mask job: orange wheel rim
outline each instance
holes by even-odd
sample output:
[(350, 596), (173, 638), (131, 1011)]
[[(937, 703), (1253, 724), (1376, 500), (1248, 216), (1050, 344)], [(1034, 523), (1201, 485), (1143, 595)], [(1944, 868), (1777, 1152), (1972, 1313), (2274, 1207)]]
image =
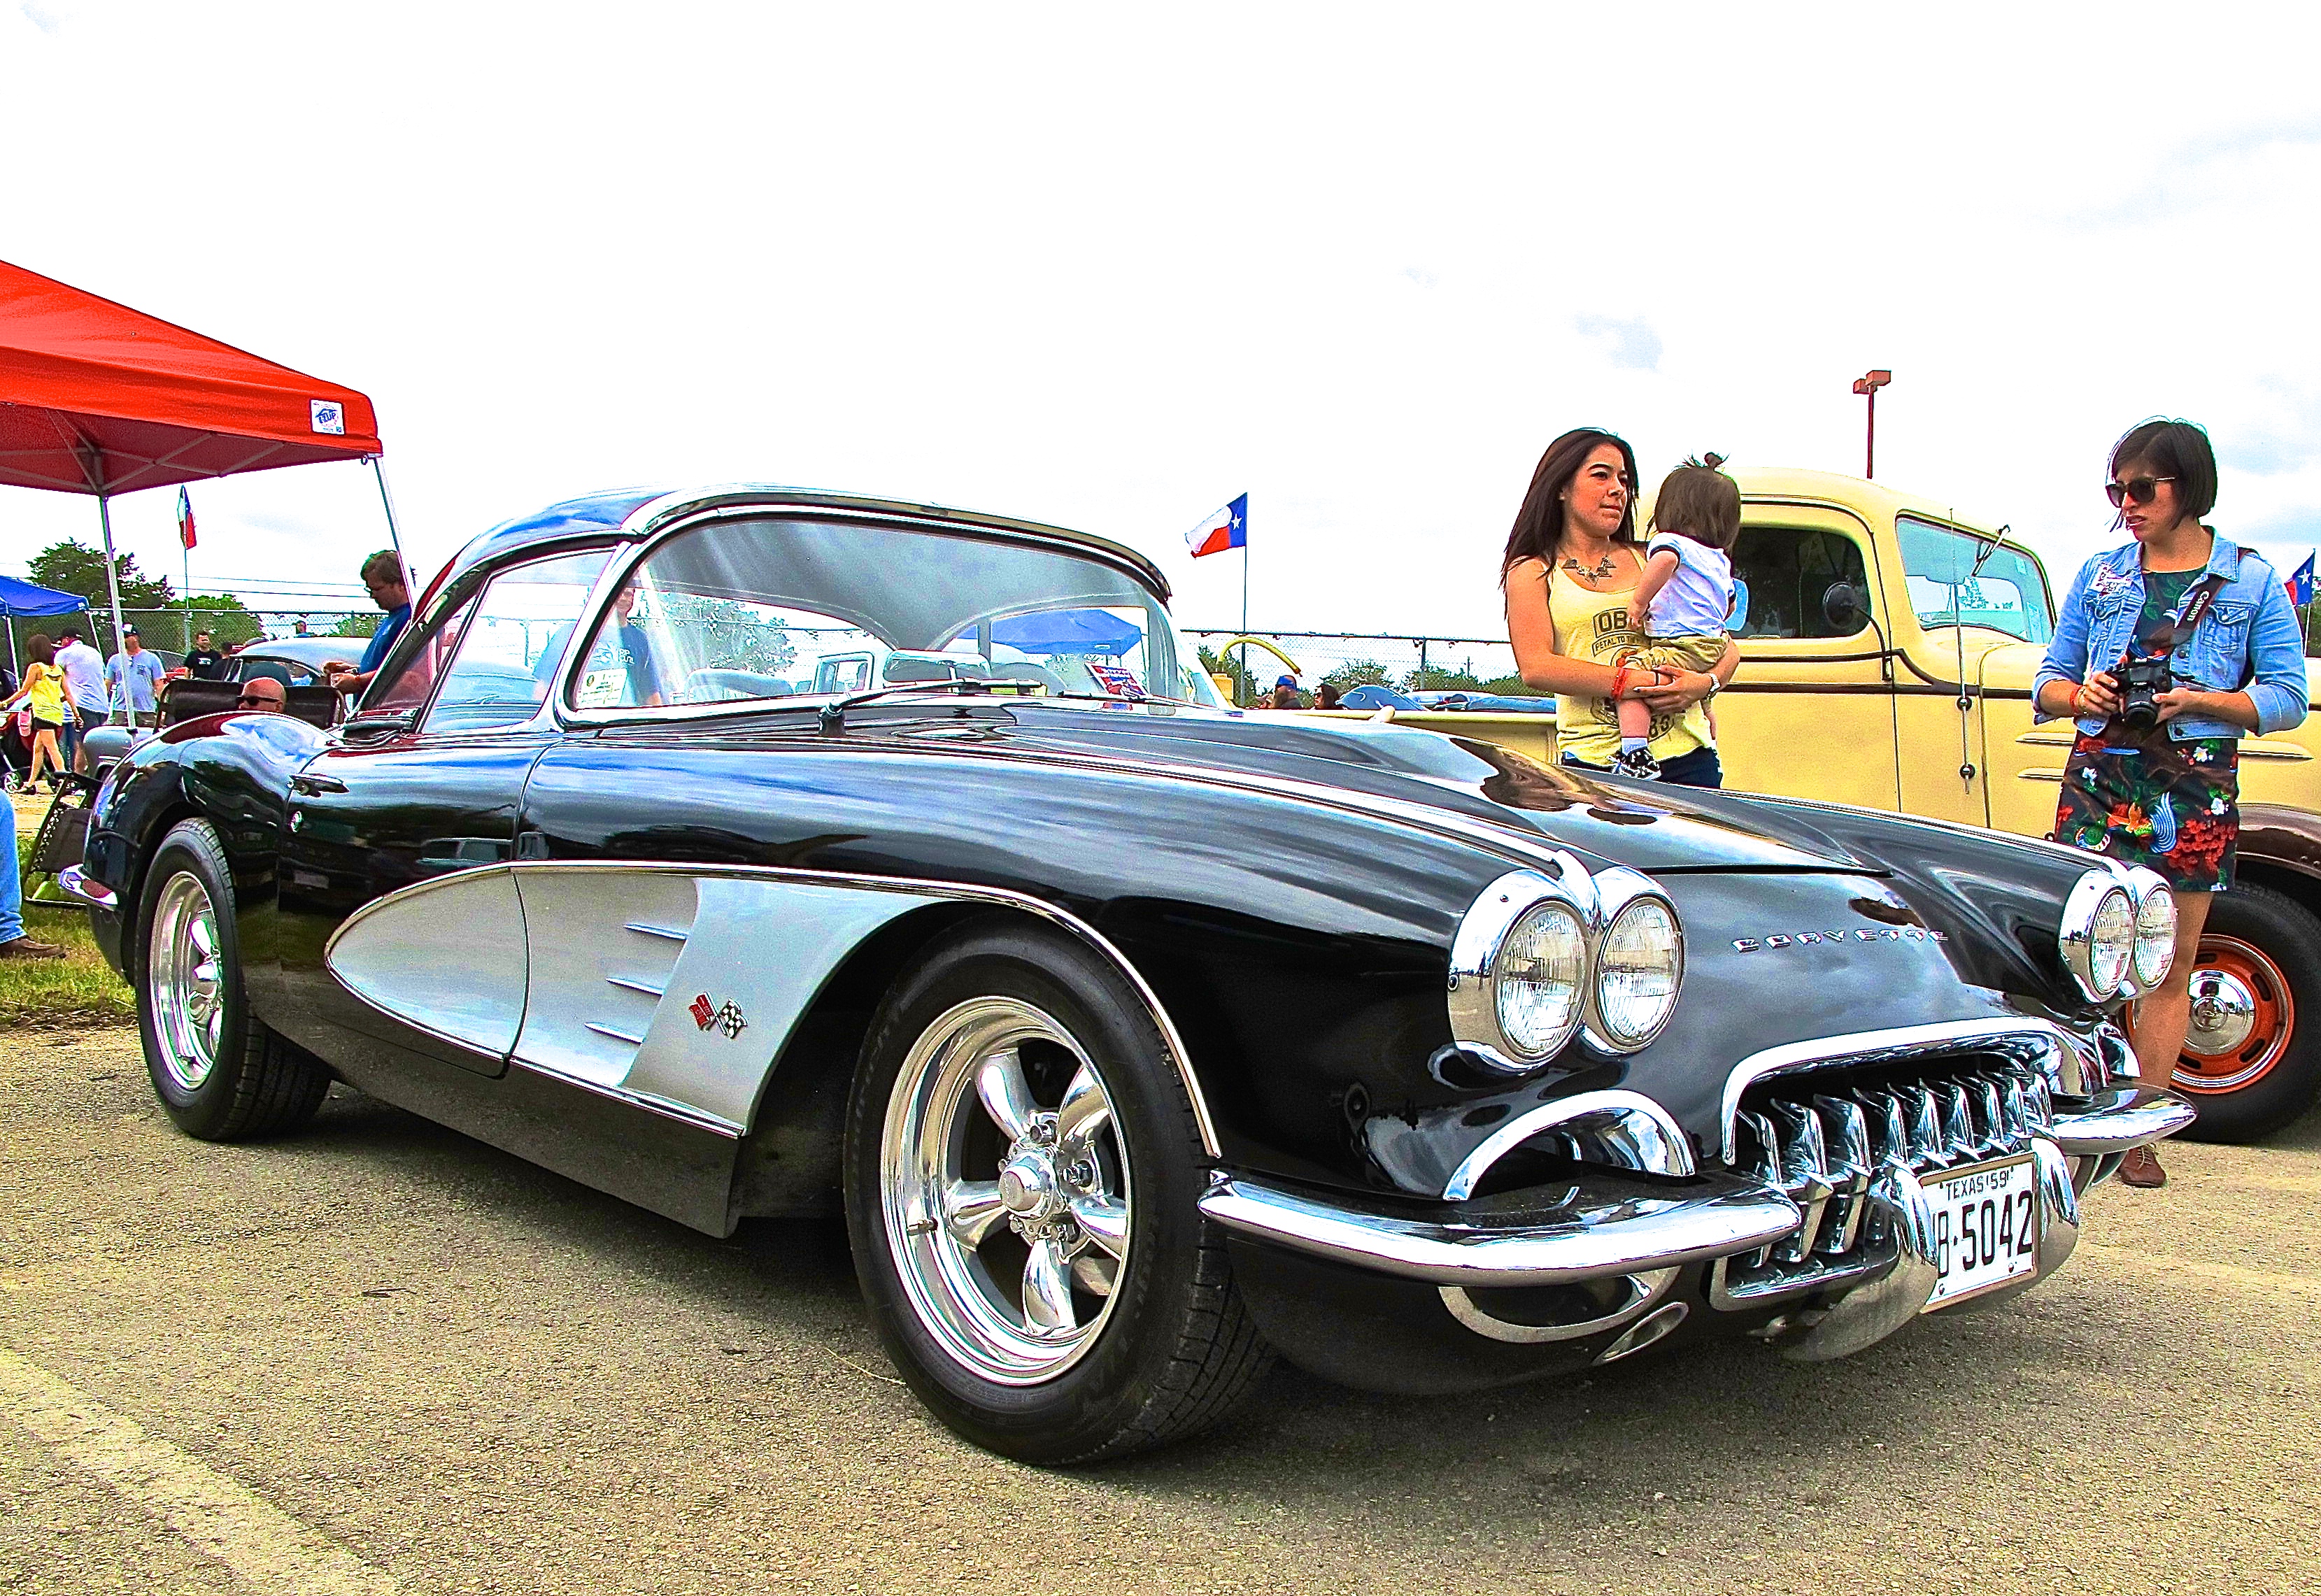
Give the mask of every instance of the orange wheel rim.
[(2285, 1055), (2295, 1029), (2296, 1004), (2288, 978), (2278, 963), (2255, 945), (2231, 936), (2204, 935), (2191, 979), (2192, 1011), (2185, 1045), (2171, 1081), (2176, 1089), (2195, 1095), (2242, 1091), (2267, 1076)]

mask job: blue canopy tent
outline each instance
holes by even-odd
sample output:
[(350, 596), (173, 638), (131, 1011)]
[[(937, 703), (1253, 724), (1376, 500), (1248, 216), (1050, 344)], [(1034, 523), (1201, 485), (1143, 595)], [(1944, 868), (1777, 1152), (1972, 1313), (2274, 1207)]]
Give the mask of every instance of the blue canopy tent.
[(1072, 609), (1022, 615), (994, 621), (989, 630), (992, 640), (1033, 655), (1073, 654), (1122, 657), (1143, 639), (1143, 630), (1133, 622), (1097, 609)]
[(22, 667), (13, 623), (15, 617), (43, 617), (78, 613), (88, 607), (81, 596), (0, 575), (0, 617), (5, 620), (11, 667), (21, 676)]

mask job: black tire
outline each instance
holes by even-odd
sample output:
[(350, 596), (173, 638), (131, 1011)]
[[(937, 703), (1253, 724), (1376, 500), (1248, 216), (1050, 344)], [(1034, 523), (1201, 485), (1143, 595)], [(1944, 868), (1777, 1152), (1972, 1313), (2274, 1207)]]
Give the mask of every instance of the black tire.
[[(887, 1352), (915, 1392), (944, 1424), (976, 1445), (1026, 1463), (1057, 1466), (1116, 1457), (1181, 1438), (1217, 1422), (1256, 1385), (1271, 1359), (1233, 1283), (1222, 1235), (1197, 1210), (1207, 1174), (1190, 1104), (1160, 1034), (1133, 989), (1084, 945), (1015, 917), (991, 917), (947, 934), (886, 997), (868, 1035), (848, 1105), (844, 1179), (847, 1216), (860, 1285)], [(1124, 1192), (1133, 1190), (1127, 1252), (1088, 1344), (1062, 1372), (1024, 1384), (988, 1379), (943, 1341), (904, 1284), (887, 1207), (881, 1153), (899, 1078), (915, 1045), (962, 1005), (981, 998), (1029, 1004), (1061, 1026), (1103, 1077)]]
[[(2257, 1056), (2278, 1051), (2269, 1067), (2244, 1085), (2226, 1091), (2186, 1090), (2198, 1077), (2180, 1070), (2175, 1084), (2198, 1110), (2198, 1120), (2182, 1135), (2186, 1139), (2228, 1143), (2250, 1142), (2280, 1129), (2311, 1110), (2321, 1094), (2321, 920), (2288, 895), (2260, 884), (2240, 884), (2214, 898), (2202, 936), (2246, 946), (2237, 959), (2251, 987), (2280, 989), (2260, 1005), (2260, 1014), (2272, 1019), (2265, 1029), (2277, 1036)], [(2218, 961), (2204, 956), (2203, 970)]]
[[(311, 1119), (328, 1091), (332, 1075), (319, 1060), (276, 1034), (252, 1013), (241, 975), (231, 870), (215, 832), (206, 821), (188, 819), (174, 827), (156, 851), (147, 872), (132, 942), (141, 1038), (150, 1079), (165, 1111), (181, 1131), (203, 1140), (232, 1141), (283, 1134)], [(156, 942), (170, 935), (195, 887), (205, 900), (214, 974), (207, 984), (217, 1012), (214, 1023), (200, 1022), (208, 1065), (205, 1070), (189, 1033), (196, 1022), (181, 1022), (186, 1003), (156, 988), (171, 984), (172, 955)], [(168, 904), (171, 926), (156, 923)]]

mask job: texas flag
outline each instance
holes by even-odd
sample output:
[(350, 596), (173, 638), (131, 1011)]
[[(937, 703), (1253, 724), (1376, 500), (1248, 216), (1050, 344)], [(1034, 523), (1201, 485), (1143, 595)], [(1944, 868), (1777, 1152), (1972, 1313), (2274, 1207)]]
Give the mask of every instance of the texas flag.
[(1214, 513), (1186, 535), (1190, 553), (1196, 558), (1246, 546), (1247, 494), (1243, 494)]
[(2307, 558), (2284, 585), (2291, 605), (2302, 608), (2311, 604), (2314, 601), (2316, 583), (2316, 556), (2309, 553)]
[(196, 546), (196, 536), (194, 514), (186, 488), (181, 485), (177, 506), (177, 527), (182, 547), (189, 551)]

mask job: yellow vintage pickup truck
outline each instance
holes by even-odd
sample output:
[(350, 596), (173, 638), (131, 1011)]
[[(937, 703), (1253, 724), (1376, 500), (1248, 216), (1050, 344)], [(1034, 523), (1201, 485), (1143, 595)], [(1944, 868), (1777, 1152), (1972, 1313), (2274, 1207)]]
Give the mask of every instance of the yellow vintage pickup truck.
[[(1788, 469), (1736, 471), (1745, 506), (1734, 570), (1749, 589), (1746, 613), (1736, 631), (1743, 664), (1732, 687), (1715, 701), (1720, 748), (1729, 785), (2044, 836), (2051, 830), (2072, 730), (2068, 721), (2034, 725), (2029, 692), (2068, 574), (2051, 578), (2031, 549), (1936, 503), (1852, 476)], [(2244, 1141), (2279, 1128), (2314, 1105), (2321, 1081), (2321, 715), (2288, 732), (2243, 740), (2240, 774), (2243, 819), (2237, 885), (2214, 905), (2193, 985), (2193, 1022), (2174, 1084), (2202, 1108), (2195, 1136)], [(1482, 738), (1552, 760), (1552, 714), (1402, 712), (1397, 721)]]

